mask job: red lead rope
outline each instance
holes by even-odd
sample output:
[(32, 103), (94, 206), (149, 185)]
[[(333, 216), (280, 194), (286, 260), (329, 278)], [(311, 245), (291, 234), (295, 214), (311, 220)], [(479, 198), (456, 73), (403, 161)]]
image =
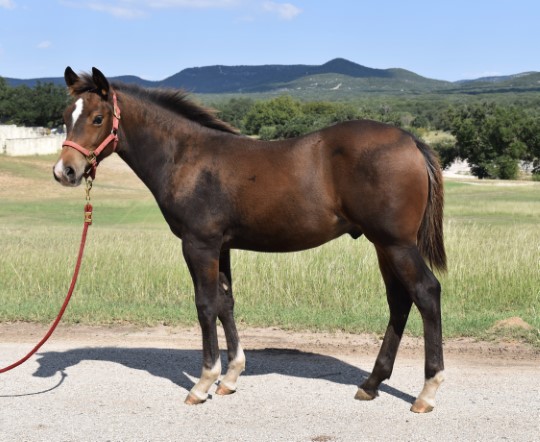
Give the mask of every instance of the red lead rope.
[(77, 261), (69, 289), (63, 304), (55, 320), (47, 333), (37, 345), (24, 357), (18, 361), (6, 367), (0, 369), (0, 373), (6, 372), (22, 364), (38, 351), (41, 346), (48, 340), (56, 328), (64, 313), (70, 300), (75, 287), (79, 272), (85, 246), (88, 227), (92, 224), (92, 206), (90, 203), (90, 191), (92, 187), (92, 182), (95, 177), (96, 169), (98, 164), (97, 157), (112, 141), (113, 145), (113, 151), (115, 150), (118, 142), (118, 131), (120, 116), (120, 110), (117, 104), (117, 97), (113, 91), (113, 121), (110, 135), (92, 152), (87, 149), (72, 141), (65, 141), (62, 145), (74, 148), (85, 155), (91, 166), (90, 171), (85, 175), (86, 183), (86, 200), (84, 224), (80, 246)]
[[(53, 333), (61, 319), (67, 307), (75, 287), (81, 264), (86, 241), (88, 227), (92, 224), (92, 206), (88, 201), (85, 207), (85, 215), (81, 241), (75, 268), (69, 289), (63, 304), (55, 320), (46, 335), (41, 340), (26, 356), (14, 363), (6, 367), (0, 369), (0, 374), (9, 371), (25, 362), (27, 360), (38, 351), (41, 346), (48, 340)], [(87, 200), (89, 189), (87, 186)]]

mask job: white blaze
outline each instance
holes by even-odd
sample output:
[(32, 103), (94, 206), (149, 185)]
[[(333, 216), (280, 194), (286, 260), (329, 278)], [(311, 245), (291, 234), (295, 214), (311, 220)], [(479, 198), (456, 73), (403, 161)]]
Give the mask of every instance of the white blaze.
[(75, 108), (72, 115), (72, 127), (75, 126), (77, 120), (81, 114), (83, 109), (83, 100), (84, 99), (80, 98), (76, 101), (75, 106)]

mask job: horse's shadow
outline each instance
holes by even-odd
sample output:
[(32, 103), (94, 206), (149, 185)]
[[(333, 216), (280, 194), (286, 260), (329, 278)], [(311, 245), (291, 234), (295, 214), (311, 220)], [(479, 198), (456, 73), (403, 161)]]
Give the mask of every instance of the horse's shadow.
[[(201, 350), (187, 350), (111, 347), (90, 347), (58, 352), (39, 353), (39, 367), (33, 375), (37, 377), (51, 377), (58, 373), (65, 377), (65, 370), (69, 367), (77, 365), (82, 361), (105, 361), (120, 364), (131, 369), (142, 370), (159, 377), (164, 378), (189, 391), (194, 385), (190, 377), (196, 378), (200, 375), (201, 361)], [(246, 350), (247, 366), (243, 376), (258, 376), (272, 373), (312, 379), (324, 379), (338, 384), (357, 385), (367, 378), (369, 373), (333, 357), (297, 350), (268, 348), (263, 350)], [(414, 402), (414, 396), (382, 383), (380, 391), (410, 403)], [(226, 356), (222, 353), (222, 360), (226, 360)]]

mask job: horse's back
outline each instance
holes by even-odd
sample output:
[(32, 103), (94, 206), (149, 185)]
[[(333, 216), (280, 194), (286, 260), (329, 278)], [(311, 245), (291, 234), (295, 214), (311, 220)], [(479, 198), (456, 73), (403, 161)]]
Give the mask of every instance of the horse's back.
[[(298, 138), (273, 142), (261, 142), (248, 139), (228, 138), (235, 144), (222, 147), (223, 154), (216, 165), (231, 211), (231, 225), (226, 236), (230, 247), (270, 251), (289, 251), (315, 247), (347, 232), (357, 238), (362, 232), (373, 242), (381, 242), (380, 238), (409, 242), (415, 240), (427, 203), (428, 187), (426, 164), (413, 136), (404, 131), (392, 126), (367, 120), (340, 123)], [(209, 161), (215, 162), (215, 155), (208, 155)]]

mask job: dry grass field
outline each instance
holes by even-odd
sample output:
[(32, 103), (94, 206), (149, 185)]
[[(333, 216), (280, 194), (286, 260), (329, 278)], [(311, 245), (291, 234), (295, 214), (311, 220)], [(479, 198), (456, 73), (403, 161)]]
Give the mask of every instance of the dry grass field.
[[(540, 309), (540, 183), (447, 180), (445, 233), (449, 264), (449, 273), (440, 277), (443, 288), (443, 315), (445, 335), (450, 337), (507, 338), (539, 343)], [(68, 323), (109, 324), (126, 322), (145, 325), (164, 324), (193, 324), (196, 318), (191, 281), (182, 257), (180, 241), (171, 234), (149, 192), (119, 158), (114, 155), (100, 166), (92, 194), (94, 208), (94, 224), (90, 229), (87, 249), (78, 286), (65, 318)], [(236, 250), (233, 255), (233, 274), (238, 318), (241, 323), (253, 326), (278, 326), (283, 328), (383, 333), (388, 317), (386, 301), (373, 247), (365, 238), (354, 240), (344, 237), (317, 249), (289, 254), (259, 254)], [(0, 169), (0, 321), (23, 321), (48, 322), (53, 318), (66, 292), (75, 260), (82, 226), (83, 188), (63, 188), (52, 179), (53, 157), (1, 157)], [(414, 311), (407, 329), (413, 336), (422, 333), (419, 317)], [(515, 317), (523, 321), (503, 327), (494, 325)]]

